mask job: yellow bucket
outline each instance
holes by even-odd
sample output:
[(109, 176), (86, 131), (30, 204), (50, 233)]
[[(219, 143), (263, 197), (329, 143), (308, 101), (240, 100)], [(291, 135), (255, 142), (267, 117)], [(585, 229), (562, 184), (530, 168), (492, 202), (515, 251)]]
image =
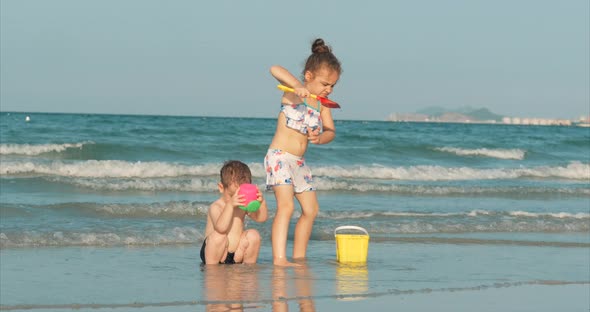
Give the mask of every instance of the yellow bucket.
[[(336, 251), (337, 261), (343, 263), (363, 263), (367, 261), (369, 237), (368, 233), (364, 228), (356, 226), (340, 226), (335, 229)], [(342, 231), (345, 230), (361, 231), (363, 234), (338, 234), (338, 231)]]

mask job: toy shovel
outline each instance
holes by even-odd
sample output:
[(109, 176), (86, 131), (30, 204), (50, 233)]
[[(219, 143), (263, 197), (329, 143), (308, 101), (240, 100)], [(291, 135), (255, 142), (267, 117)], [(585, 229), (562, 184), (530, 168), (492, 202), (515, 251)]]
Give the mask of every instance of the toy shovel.
[[(340, 105), (337, 103), (328, 99), (328, 98), (323, 97), (312, 94), (309, 96), (317, 100), (324, 106), (330, 108), (340, 108)], [(294, 92), (294, 89), (287, 87), (283, 85), (279, 84), (277, 88), (285, 92)]]

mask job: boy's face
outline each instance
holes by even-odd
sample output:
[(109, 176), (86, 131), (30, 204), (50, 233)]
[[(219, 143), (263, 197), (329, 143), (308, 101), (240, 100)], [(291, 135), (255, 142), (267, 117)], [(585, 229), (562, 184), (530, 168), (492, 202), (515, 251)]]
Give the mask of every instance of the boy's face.
[(239, 186), (239, 184), (234, 182), (230, 183), (231, 184), (227, 186), (229, 187), (224, 187), (222, 183), (218, 183), (219, 192), (230, 197), (234, 195), (237, 190)]
[(307, 83), (306, 87), (310, 92), (319, 96), (326, 97), (333, 92), (333, 88), (337, 82), (339, 78), (339, 73), (325, 66), (323, 66), (318, 70), (314, 72), (308, 71), (305, 74), (305, 78)]

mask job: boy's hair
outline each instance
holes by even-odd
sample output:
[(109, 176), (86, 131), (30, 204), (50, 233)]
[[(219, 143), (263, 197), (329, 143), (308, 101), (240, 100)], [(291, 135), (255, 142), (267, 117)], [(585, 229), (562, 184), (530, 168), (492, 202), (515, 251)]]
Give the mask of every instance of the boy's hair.
[(304, 66), (303, 75), (308, 71), (314, 73), (322, 67), (326, 67), (337, 72), (339, 76), (342, 72), (342, 70), (340, 62), (332, 52), (331, 47), (327, 46), (324, 41), (320, 37), (313, 42), (311, 49), (312, 53), (308, 58)]
[(251, 183), (251, 172), (248, 166), (240, 161), (234, 160), (226, 161), (220, 171), (220, 177), (222, 185), (226, 188), (233, 183), (235, 183), (239, 185), (245, 183)]

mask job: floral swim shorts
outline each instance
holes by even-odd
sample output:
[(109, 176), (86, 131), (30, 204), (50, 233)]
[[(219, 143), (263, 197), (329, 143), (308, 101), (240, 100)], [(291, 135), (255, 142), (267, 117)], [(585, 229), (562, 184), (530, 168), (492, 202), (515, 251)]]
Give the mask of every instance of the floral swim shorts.
[(305, 163), (305, 159), (302, 157), (296, 156), (278, 149), (269, 149), (265, 157), (264, 164), (267, 177), (266, 185), (268, 190), (272, 189), (272, 186), (283, 185), (293, 185), (295, 193), (299, 193), (307, 191), (315, 191), (315, 188), (310, 184), (313, 180), (310, 168)]

